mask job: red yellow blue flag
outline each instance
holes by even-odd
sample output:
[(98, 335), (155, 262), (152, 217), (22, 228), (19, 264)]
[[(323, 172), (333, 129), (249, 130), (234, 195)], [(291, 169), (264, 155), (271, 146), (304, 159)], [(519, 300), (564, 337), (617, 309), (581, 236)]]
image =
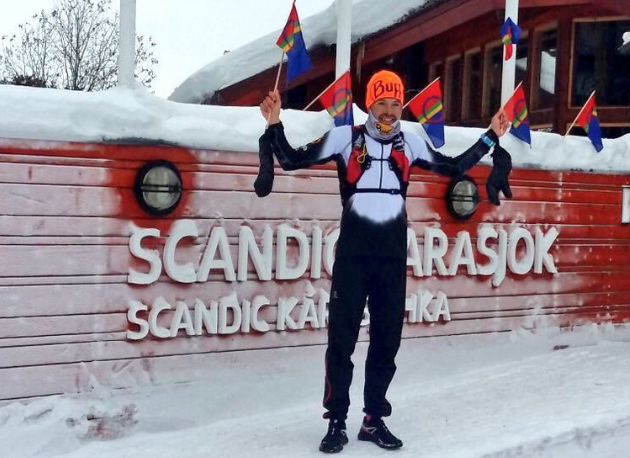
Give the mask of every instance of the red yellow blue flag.
[(444, 127), (445, 122), (444, 118), (443, 101), (439, 77), (430, 84), (413, 98), (407, 105), (414, 116), (422, 126), (429, 137), (435, 148), (439, 148), (445, 144)]
[(593, 92), (576, 118), (576, 123), (582, 127), (586, 132), (588, 137), (591, 141), (597, 152), (601, 152), (603, 148), (602, 136), (596, 108), (595, 96), (595, 92)]
[(511, 98), (508, 101), (505, 106), (506, 115), (511, 122), (511, 126), (510, 133), (531, 146), (530, 122), (529, 119), (525, 93), (522, 84), (519, 84)]
[(502, 42), (505, 47), (505, 60), (508, 61), (512, 57), (513, 53), (513, 45), (517, 45), (520, 40), (522, 31), (518, 25), (513, 22), (511, 18), (508, 17), (501, 27), (500, 33), (502, 38)]
[(294, 2), (288, 19), (286, 24), (276, 43), (284, 52), (287, 56), (288, 62), (287, 77), (287, 81), (292, 79), (303, 73), (311, 68), (311, 61), (302, 35), (300, 23), (296, 7)]
[(353, 108), (353, 101), (351, 89), (351, 77), (349, 69), (322, 93), (319, 98), (320, 101), (324, 107), (333, 118), (336, 126), (350, 125), (354, 125), (352, 106)]

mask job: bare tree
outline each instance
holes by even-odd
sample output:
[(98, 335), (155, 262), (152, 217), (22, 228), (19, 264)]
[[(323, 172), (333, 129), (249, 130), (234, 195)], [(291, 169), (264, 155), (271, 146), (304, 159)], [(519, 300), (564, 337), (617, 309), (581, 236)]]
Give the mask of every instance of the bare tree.
[[(54, 9), (33, 15), (34, 23), (20, 23), (18, 35), (1, 37), (0, 59), (0, 78), (11, 82), (17, 78), (32, 78), (48, 86), (74, 90), (94, 91), (110, 88), (116, 84), (117, 76), (118, 41), (118, 13), (112, 9), (111, 0), (57, 0)], [(150, 88), (155, 75), (154, 67), (158, 63), (152, 51), (156, 45), (152, 37), (138, 36), (136, 46), (136, 78)]]
[(32, 15), (35, 24), (25, 23), (19, 25), (19, 35), (14, 35), (10, 37), (2, 36), (2, 48), (0, 52), (1, 75), (5, 81), (12, 81), (21, 77), (29, 77), (43, 81), (49, 84), (54, 85), (57, 78), (53, 71), (55, 64), (51, 54), (51, 40), (52, 26), (43, 10), (41, 13)]

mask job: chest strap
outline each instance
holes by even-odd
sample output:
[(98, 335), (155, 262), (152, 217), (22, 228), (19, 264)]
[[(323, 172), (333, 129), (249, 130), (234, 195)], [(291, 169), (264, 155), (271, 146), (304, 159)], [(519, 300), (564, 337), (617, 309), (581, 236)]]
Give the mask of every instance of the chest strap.
[(354, 190), (354, 193), (378, 193), (394, 195), (400, 195), (402, 190), (398, 189), (397, 189), (375, 188), (358, 188)]

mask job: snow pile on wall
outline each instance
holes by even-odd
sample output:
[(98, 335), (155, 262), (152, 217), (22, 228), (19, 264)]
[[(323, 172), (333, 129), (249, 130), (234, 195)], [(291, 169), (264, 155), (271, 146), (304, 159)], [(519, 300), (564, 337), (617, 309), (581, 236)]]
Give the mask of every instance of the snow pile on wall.
[[(119, 88), (93, 93), (0, 85), (0, 146), (18, 142), (44, 140), (86, 142), (116, 142), (131, 143), (135, 141), (175, 144), (184, 147), (236, 152), (258, 152), (258, 137), (265, 130), (265, 122), (257, 107), (223, 107), (175, 103), (155, 96), (139, 85), (132, 88)], [(604, 139), (604, 150), (598, 155), (587, 138), (573, 136), (565, 137), (555, 134), (532, 132), (532, 148), (507, 133), (501, 143), (512, 155), (515, 168), (592, 171), (624, 173), (630, 172), (630, 134), (615, 140)], [(285, 110), (281, 117), (285, 125), (289, 141), (296, 147), (318, 138), (334, 126), (333, 121), (325, 111), (319, 113)], [(457, 155), (471, 146), (484, 130), (476, 128), (446, 127), (446, 145), (440, 150), (449, 155)], [(403, 130), (415, 132), (426, 139), (423, 129), (419, 123), (403, 122)], [(355, 106), (355, 122), (364, 123), (367, 115)], [(482, 162), (489, 164), (491, 159), (487, 156)], [(38, 149), (47, 145), (37, 144)]]
[[(174, 103), (155, 96), (139, 85), (133, 88), (116, 88), (101, 92), (87, 93), (83, 92), (0, 85), (0, 138), (13, 139), (46, 140), (88, 142), (114, 142), (137, 139), (181, 145), (186, 147), (230, 151), (254, 152), (258, 150), (258, 138), (265, 129), (265, 122), (257, 107), (217, 107)], [(321, 135), (332, 127), (333, 123), (326, 112), (316, 113), (300, 113), (283, 117), (291, 133), (291, 141), (305, 143)]]
[[(277, 65), (281, 53), (275, 43), (281, 31), (278, 30), (224, 55), (200, 69), (182, 83), (169, 98), (173, 101), (191, 103), (200, 103), (220, 89), (236, 83)], [(428, 3), (435, 3), (435, 0), (398, 0), (394, 2), (387, 2), (387, 8), (383, 8), (383, 0), (354, 0), (355, 6), (360, 3), (360, 7), (354, 7), (352, 14), (352, 43), (356, 42), (367, 36), (389, 27), (401, 21), (407, 16), (420, 9)], [(301, 20), (302, 32), (308, 48), (312, 49), (320, 45), (330, 45), (336, 42), (337, 18), (337, 6), (334, 2), (330, 7), (320, 13)]]

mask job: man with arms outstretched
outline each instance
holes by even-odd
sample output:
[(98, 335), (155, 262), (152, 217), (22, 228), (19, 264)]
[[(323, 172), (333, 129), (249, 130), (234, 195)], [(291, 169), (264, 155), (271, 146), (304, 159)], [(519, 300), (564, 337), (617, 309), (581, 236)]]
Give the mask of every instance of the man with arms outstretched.
[[(281, 101), (278, 91), (270, 93), (260, 105), (261, 113), (270, 124), (260, 140), (261, 171), (255, 185), (256, 193), (261, 196), (270, 193), (273, 180), (273, 153), (284, 170), (294, 170), (335, 160), (337, 164), (343, 209), (333, 271), (329, 308), (328, 343), (325, 360), (324, 417), (329, 420), (328, 432), (320, 443), (320, 451), (328, 453), (340, 452), (348, 441), (345, 422), (350, 404), (349, 393), (353, 368), (351, 357), (357, 341), (366, 300), (370, 315), (370, 340), (365, 368), (364, 409), (365, 416), (358, 436), (359, 440), (370, 441), (385, 449), (398, 449), (404, 444), (385, 427), (383, 419), (391, 414), (392, 408), (385, 396), (396, 369), (395, 357), (400, 345), (405, 311), (407, 240), (407, 219), (405, 200), (411, 168), (416, 167), (450, 177), (460, 177), (486, 155), (510, 126), (505, 111), (501, 110), (492, 118), (491, 126), (470, 149), (453, 159), (430, 149), (425, 141), (413, 133), (401, 131), (401, 119), (404, 100), (404, 84), (394, 72), (380, 71), (371, 78), (367, 87), (366, 104), (370, 116), (364, 125), (336, 127), (314, 142), (297, 149), (292, 148), (286, 139), (280, 118)], [(507, 181), (507, 171), (497, 171), (495, 179)]]

